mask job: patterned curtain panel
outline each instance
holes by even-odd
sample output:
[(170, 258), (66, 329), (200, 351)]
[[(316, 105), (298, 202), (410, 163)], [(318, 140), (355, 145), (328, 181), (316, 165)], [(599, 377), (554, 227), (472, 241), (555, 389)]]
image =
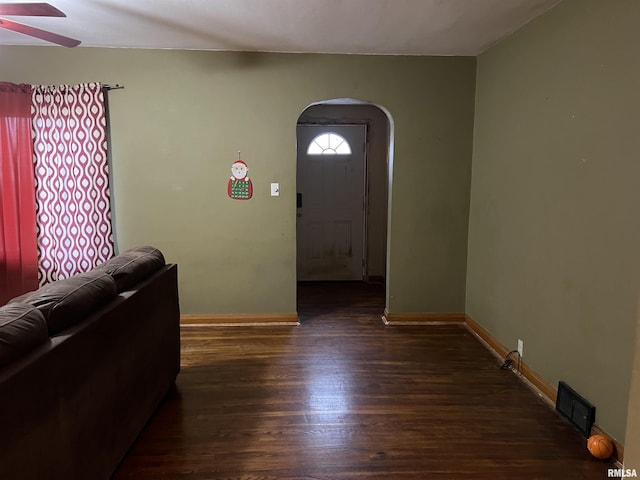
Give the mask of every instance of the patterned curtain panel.
[(39, 272), (39, 281), (41, 285), (87, 271), (113, 256), (114, 249), (112, 230), (107, 151), (107, 134), (104, 98), (100, 83), (92, 83), (73, 86), (33, 86), (32, 107), (36, 188), (36, 220), (38, 232)]
[(11, 298), (37, 288), (38, 284), (34, 188), (31, 106), (31, 87), (27, 85), (18, 85), (7, 83), (0, 83), (0, 305), (4, 305)]

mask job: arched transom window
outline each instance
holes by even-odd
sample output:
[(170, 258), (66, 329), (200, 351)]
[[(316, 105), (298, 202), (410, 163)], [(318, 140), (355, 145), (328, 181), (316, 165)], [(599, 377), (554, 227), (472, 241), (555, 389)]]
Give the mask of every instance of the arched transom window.
[(334, 133), (323, 133), (314, 138), (310, 143), (307, 150), (307, 155), (324, 155), (329, 154), (333, 155), (338, 154), (351, 154), (352, 152), (348, 141), (343, 137)]

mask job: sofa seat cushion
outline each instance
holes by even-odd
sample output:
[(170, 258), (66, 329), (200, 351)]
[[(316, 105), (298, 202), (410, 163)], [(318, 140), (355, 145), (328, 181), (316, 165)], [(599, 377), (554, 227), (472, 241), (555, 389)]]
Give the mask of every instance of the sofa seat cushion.
[(0, 307), (0, 366), (4, 365), (48, 340), (48, 331), (46, 321), (42, 313), (36, 308), (31, 305), (20, 303), (12, 303)]
[(150, 246), (140, 246), (123, 252), (97, 267), (95, 269), (108, 273), (114, 278), (119, 293), (130, 289), (138, 283), (162, 268), (166, 264), (164, 256), (157, 248)]
[(54, 335), (80, 321), (91, 312), (117, 296), (117, 290), (115, 282), (112, 277), (104, 272), (93, 271), (76, 275), (67, 279), (59, 280), (46, 285), (33, 292), (27, 293), (10, 301), (13, 302), (20, 302), (32, 305), (41, 311), (47, 322), (49, 335)]

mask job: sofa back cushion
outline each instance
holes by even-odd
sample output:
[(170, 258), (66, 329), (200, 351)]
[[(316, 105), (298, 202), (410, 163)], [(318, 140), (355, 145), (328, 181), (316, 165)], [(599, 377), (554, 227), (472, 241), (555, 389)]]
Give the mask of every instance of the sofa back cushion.
[(97, 267), (96, 270), (102, 271), (108, 273), (114, 278), (119, 293), (130, 289), (138, 283), (146, 278), (156, 271), (160, 269), (166, 264), (164, 256), (157, 248), (150, 246), (140, 246), (123, 252)]
[(4, 365), (23, 354), (48, 340), (48, 333), (46, 321), (42, 313), (36, 308), (28, 304), (16, 303), (12, 303), (0, 307), (0, 366)]
[(46, 285), (35, 291), (27, 293), (10, 301), (13, 302), (20, 302), (32, 305), (40, 310), (47, 322), (49, 335), (53, 335), (79, 322), (91, 312), (117, 296), (117, 290), (115, 282), (112, 277), (104, 272), (94, 270), (89, 272), (76, 275), (67, 279), (59, 280)]

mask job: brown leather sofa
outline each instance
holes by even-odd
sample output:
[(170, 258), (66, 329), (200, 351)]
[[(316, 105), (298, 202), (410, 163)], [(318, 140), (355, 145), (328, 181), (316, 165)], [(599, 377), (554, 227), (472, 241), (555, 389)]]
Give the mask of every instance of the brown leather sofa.
[(21, 480), (105, 480), (110, 477), (163, 398), (174, 383), (180, 367), (179, 308), (176, 265), (167, 265), (160, 251), (152, 247), (139, 247), (122, 253), (90, 272), (50, 284), (14, 299), (0, 309), (0, 480)]

